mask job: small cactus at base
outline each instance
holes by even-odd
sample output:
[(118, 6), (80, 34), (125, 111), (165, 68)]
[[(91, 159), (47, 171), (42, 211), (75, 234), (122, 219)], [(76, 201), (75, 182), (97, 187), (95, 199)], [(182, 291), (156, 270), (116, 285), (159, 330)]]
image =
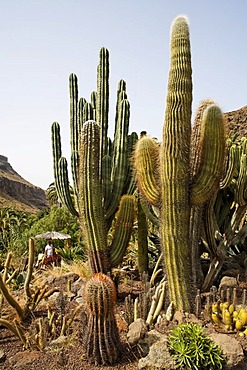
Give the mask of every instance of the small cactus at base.
[(247, 310), (242, 307), (235, 307), (235, 305), (227, 301), (225, 302), (216, 302), (212, 303), (211, 310), (211, 319), (214, 324), (220, 328), (226, 331), (233, 331), (233, 330), (238, 332), (240, 336), (247, 336)]
[(116, 289), (112, 280), (106, 275), (100, 272), (101, 273), (94, 274), (88, 281), (85, 288), (85, 301), (87, 306), (88, 316), (87, 330), (85, 340), (85, 345), (88, 359), (92, 361), (97, 365), (113, 364), (119, 356), (119, 338), (114, 313), (114, 307), (116, 300)]

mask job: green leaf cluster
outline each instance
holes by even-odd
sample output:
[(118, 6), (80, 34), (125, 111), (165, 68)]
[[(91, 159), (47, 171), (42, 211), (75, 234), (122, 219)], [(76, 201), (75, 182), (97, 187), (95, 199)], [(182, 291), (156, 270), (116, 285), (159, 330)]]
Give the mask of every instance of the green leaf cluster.
[(214, 370), (223, 369), (225, 361), (221, 348), (206, 335), (201, 326), (194, 323), (182, 323), (172, 330), (168, 339), (168, 347), (176, 362), (176, 368), (183, 369), (191, 369), (198, 370), (202, 369), (209, 370)]

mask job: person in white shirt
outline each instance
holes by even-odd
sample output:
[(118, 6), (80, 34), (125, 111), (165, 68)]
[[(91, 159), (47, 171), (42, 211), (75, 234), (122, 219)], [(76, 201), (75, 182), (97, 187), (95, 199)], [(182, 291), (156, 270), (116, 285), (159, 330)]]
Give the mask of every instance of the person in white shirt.
[(52, 241), (48, 241), (48, 243), (45, 248), (45, 256), (46, 258), (53, 257), (54, 255), (54, 251), (53, 246), (51, 242)]

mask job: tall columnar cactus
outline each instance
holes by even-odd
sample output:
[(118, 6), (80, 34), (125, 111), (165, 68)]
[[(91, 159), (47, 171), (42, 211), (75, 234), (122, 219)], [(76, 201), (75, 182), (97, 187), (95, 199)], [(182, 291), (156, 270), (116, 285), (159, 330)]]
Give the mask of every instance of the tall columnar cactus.
[(206, 203), (213, 193), (218, 189), (224, 157), (224, 125), (222, 111), (213, 103), (205, 109), (201, 122), (200, 135), (198, 139), (198, 165), (196, 173), (192, 178), (191, 173), (190, 150), (192, 144), (191, 135), (192, 76), (189, 30), (186, 18), (178, 17), (173, 21), (171, 33), (171, 57), (164, 126), (163, 131), (162, 142), (160, 146), (152, 139), (146, 136), (140, 139), (137, 144), (135, 154), (135, 167), (138, 186), (146, 200), (154, 206), (159, 208), (160, 218), (161, 240), (169, 288), (170, 298), (174, 303), (177, 309), (189, 311), (192, 309), (191, 266), (191, 242), (189, 237), (191, 208)]
[[(91, 93), (91, 103), (86, 102), (84, 98), (78, 99), (78, 80), (76, 75), (72, 74), (69, 77), (70, 103), (70, 123), (71, 165), (74, 193), (74, 198), (71, 197), (71, 189), (69, 185), (68, 165), (66, 158), (62, 157), (60, 126), (56, 121), (52, 126), (52, 135), (55, 183), (59, 198), (71, 213), (79, 217), (83, 225), (82, 231), (86, 238), (92, 270), (92, 272), (107, 271), (111, 264), (109, 256), (116, 254), (108, 251), (107, 242), (107, 232), (118, 209), (119, 204), (125, 208), (127, 203), (130, 211), (128, 215), (133, 218), (133, 198), (124, 198), (120, 204), (120, 199), (124, 194), (133, 192), (133, 179), (131, 175), (129, 159), (133, 146), (137, 140), (137, 133), (128, 134), (129, 126), (129, 104), (127, 97), (125, 81), (121, 80), (118, 85), (114, 139), (112, 143), (108, 136), (109, 90), (109, 53), (107, 49), (101, 48), (99, 56), (100, 60), (97, 70), (97, 92)], [(91, 244), (91, 238), (86, 230), (93, 230), (92, 225), (88, 228), (88, 223), (96, 224), (96, 229), (104, 230), (95, 243)], [(79, 187), (86, 177), (91, 198), (80, 194)], [(119, 243), (114, 243), (113, 248), (118, 248), (122, 251), (124, 247), (122, 243), (125, 239), (125, 248), (128, 243), (128, 238), (123, 238)], [(101, 256), (96, 264), (91, 253), (95, 248), (100, 250)], [(85, 121), (92, 120), (95, 116), (100, 129), (96, 129), (97, 123), (92, 124), (84, 130)], [(96, 218), (89, 219), (85, 209), (88, 208), (88, 212), (97, 210)], [(85, 143), (80, 147), (81, 136)], [(93, 161), (94, 167), (90, 165), (89, 158)], [(82, 156), (88, 159), (82, 160)], [(83, 217), (81, 211), (85, 211)], [(130, 233), (125, 229), (126, 234)]]
[[(133, 190), (133, 180), (130, 174), (130, 164), (129, 160), (132, 148), (138, 136), (134, 133), (128, 136), (129, 122), (129, 103), (127, 99), (125, 82), (121, 80), (118, 86), (114, 139), (113, 143), (108, 137), (109, 85), (109, 51), (103, 47), (100, 51), (100, 60), (97, 71), (97, 92), (91, 93), (91, 103), (87, 103), (82, 97), (78, 102), (78, 91), (77, 78), (74, 74), (70, 75), (70, 101), (71, 163), (75, 200), (71, 196), (66, 159), (62, 156), (60, 130), (59, 124), (55, 121), (52, 126), (52, 133), (55, 185), (59, 196), (62, 202), (69, 210), (73, 214), (79, 217), (82, 233), (84, 237), (92, 273), (97, 275), (97, 279), (93, 276), (87, 289), (96, 294), (86, 294), (86, 302), (89, 309), (89, 325), (86, 331), (87, 352), (89, 357), (94, 357), (96, 363), (113, 363), (117, 358), (118, 336), (111, 304), (112, 299), (108, 288), (115, 285), (104, 275), (114, 266), (120, 263), (129, 241), (134, 219), (134, 208), (135, 198), (130, 194)], [(116, 215), (116, 219), (112, 241), (108, 243), (108, 231)], [(96, 118), (97, 122), (92, 119)]]

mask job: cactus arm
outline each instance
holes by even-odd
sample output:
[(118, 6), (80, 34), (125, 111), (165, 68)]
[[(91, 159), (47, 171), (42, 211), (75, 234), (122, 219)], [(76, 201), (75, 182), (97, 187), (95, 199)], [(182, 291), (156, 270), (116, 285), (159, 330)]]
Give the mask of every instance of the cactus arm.
[(34, 261), (35, 248), (34, 243), (34, 238), (30, 238), (29, 241), (29, 248), (28, 263), (27, 274), (24, 285), (24, 289), (27, 299), (29, 298), (30, 299), (31, 297), (30, 284), (32, 277)]
[(62, 193), (60, 188), (60, 184), (58, 180), (58, 163), (62, 155), (61, 144), (60, 126), (58, 122), (53, 122), (51, 131), (52, 133), (52, 145), (53, 157), (54, 177), (54, 182), (55, 186), (58, 196), (59, 200), (62, 201)]
[(126, 86), (126, 82), (124, 80), (120, 80), (118, 84), (117, 95), (116, 106), (115, 123), (115, 127), (117, 126), (118, 118), (119, 114), (120, 104), (123, 99), (127, 99)]
[(111, 199), (111, 176), (112, 158), (111, 159), (110, 155), (105, 155), (102, 160), (102, 177), (103, 195), (105, 208), (107, 208), (109, 206)]
[(199, 145), (199, 150), (201, 150), (201, 160), (199, 172), (191, 187), (191, 203), (194, 205), (204, 204), (219, 187), (219, 184), (222, 173), (223, 164), (225, 156), (225, 132), (223, 115), (219, 107), (215, 105), (210, 105), (205, 110), (203, 115), (201, 132), (201, 142)]
[(24, 316), (24, 311), (19, 304), (15, 298), (9, 293), (8, 289), (4, 283), (2, 279), (2, 277), (0, 274), (0, 288), (2, 292), (2, 293), (6, 300), (10, 305), (11, 306), (15, 309), (21, 321), (23, 321), (25, 314)]
[(4, 267), (4, 271), (2, 277), (3, 282), (6, 283), (8, 275), (8, 270), (10, 266), (11, 261), (13, 256), (12, 252), (8, 252), (5, 262)]
[(134, 213), (135, 198), (130, 195), (124, 195), (121, 199), (120, 203), (116, 221), (114, 234), (112, 242), (110, 248), (110, 259), (112, 267), (116, 267), (121, 262), (129, 242), (132, 231), (134, 219), (135, 211)]
[(236, 192), (235, 190), (236, 201), (240, 206), (244, 206), (246, 203), (247, 199), (245, 199), (245, 194), (247, 182), (247, 157), (245, 153), (244, 152), (241, 156), (240, 161), (240, 168), (238, 178), (236, 184)]
[(148, 136), (144, 136), (137, 141), (135, 151), (133, 158), (136, 180), (140, 191), (142, 195), (150, 204), (158, 207), (160, 206), (160, 202), (159, 169), (159, 144)]
[[(71, 155), (71, 167), (72, 177), (74, 186), (74, 190), (75, 198), (74, 196), (76, 206), (75, 206), (78, 210), (78, 200), (79, 196), (78, 181), (78, 177), (79, 159), (79, 155), (77, 151), (73, 151)], [(74, 213), (74, 210), (73, 211)]]
[(126, 194), (133, 194), (136, 188), (136, 182), (132, 166), (132, 157), (135, 145), (138, 140), (138, 136), (136, 132), (132, 132), (127, 138), (127, 155), (128, 159), (127, 164), (127, 173), (123, 193)]
[(194, 121), (193, 128), (192, 126), (191, 142), (190, 163), (190, 168), (192, 179), (197, 175), (200, 167), (201, 161), (201, 156), (202, 152), (199, 147), (200, 140), (201, 134), (201, 124), (205, 110), (208, 106), (214, 104), (214, 100), (204, 100), (202, 101), (197, 109), (196, 114)]
[[(62, 157), (60, 127), (58, 123), (54, 122), (52, 125), (52, 148), (53, 152), (54, 174), (54, 180), (55, 185), (58, 195), (59, 199), (68, 209), (73, 215), (78, 216), (78, 214), (75, 208), (71, 198), (69, 184), (67, 167), (67, 163), (66, 159)], [(73, 179), (76, 185), (77, 168), (76, 170), (77, 164), (78, 159), (75, 154), (74, 158), (72, 153), (72, 169)], [(77, 186), (75, 186), (75, 194), (77, 191)]]
[(67, 166), (67, 162), (66, 158), (62, 157), (61, 157), (58, 164), (58, 176), (59, 186), (61, 193), (61, 200), (62, 202), (73, 215), (78, 216), (78, 213), (75, 208), (71, 197), (69, 183)]
[(215, 213), (214, 208), (215, 203), (217, 195), (217, 193), (215, 193), (211, 198), (207, 204), (206, 206), (205, 217), (205, 223), (204, 221), (205, 228), (205, 232), (209, 249), (209, 251), (212, 256), (216, 256), (218, 254), (217, 249), (217, 245), (215, 237), (215, 233), (216, 231), (220, 232), (220, 231)]
[(78, 85), (77, 76), (74, 74), (70, 74), (69, 79), (70, 102), (70, 123), (71, 131), (70, 129), (71, 137), (71, 152), (76, 151), (78, 151), (78, 110), (77, 112), (78, 104)]
[(97, 98), (97, 92), (95, 91), (94, 90), (91, 94), (91, 103), (93, 110), (93, 120), (97, 121), (96, 120), (96, 114)]
[(91, 104), (93, 109), (96, 110), (97, 102), (97, 92), (95, 91), (94, 90), (91, 94)]
[(0, 325), (5, 327), (11, 331), (12, 331), (12, 333), (20, 339), (20, 338), (15, 326), (10, 322), (9, 321), (2, 318), (0, 318)]
[(95, 115), (94, 110), (91, 104), (92, 103), (85, 103), (83, 107), (83, 123), (84, 123), (89, 120), (94, 120)]
[(106, 228), (103, 208), (102, 205), (102, 188), (99, 176), (100, 128), (98, 124), (94, 121), (87, 121), (82, 128), (80, 148), (80, 159), (79, 170), (80, 174), (79, 191), (79, 213), (82, 225), (82, 229), (88, 250), (92, 272), (106, 272), (107, 268), (106, 264), (107, 248), (107, 243)]
[(78, 104), (78, 140), (79, 140), (81, 129), (83, 125), (84, 122), (83, 117), (83, 110), (84, 106), (87, 102), (85, 98), (80, 98)]
[(190, 273), (191, 269), (190, 264), (190, 246), (188, 241), (189, 221), (190, 214), (189, 209), (189, 194), (188, 196), (190, 146), (191, 124), (192, 84), (191, 56), (190, 51), (189, 30), (187, 20), (181, 17), (177, 17), (173, 23), (171, 33), (171, 64), (169, 73), (167, 103), (165, 114), (165, 121), (163, 129), (163, 139), (161, 149), (161, 184), (163, 204), (161, 210), (161, 217), (162, 221), (161, 236), (169, 288), (170, 300), (173, 301), (178, 310), (190, 311)]
[(138, 196), (138, 214), (137, 218), (138, 224), (138, 256), (137, 254), (138, 260), (138, 269), (139, 273), (143, 273), (144, 271), (148, 272), (148, 261), (149, 263), (148, 254), (148, 226), (147, 222), (146, 215), (142, 207), (142, 203), (140, 198)]
[(224, 176), (221, 180), (220, 183), (220, 187), (221, 189), (225, 188), (229, 186), (232, 180), (234, 175), (235, 169), (237, 165), (236, 145), (234, 144), (230, 147), (228, 155), (228, 159)]
[(110, 219), (115, 212), (119, 203), (120, 198), (122, 194), (125, 182), (126, 173), (127, 169), (127, 136), (129, 124), (129, 103), (126, 99), (121, 102), (121, 109), (116, 130), (115, 129), (114, 142), (114, 150), (112, 164), (112, 172), (111, 177), (112, 181), (111, 200), (109, 206), (106, 210), (106, 220)]
[(152, 224), (158, 227), (160, 224), (159, 219), (154, 210), (147, 202), (140, 198), (141, 205), (142, 209), (144, 212), (148, 220), (152, 222)]
[(97, 70), (97, 99), (96, 122), (100, 125), (101, 129), (101, 159), (107, 154), (107, 139), (108, 125), (109, 103), (109, 51), (105, 48), (101, 48), (99, 56), (100, 59)]
[[(189, 237), (191, 242), (192, 252), (192, 279), (194, 286), (194, 294), (197, 287), (200, 287), (204, 278), (202, 270), (200, 255), (199, 251), (199, 247), (202, 234), (203, 221), (205, 210), (203, 203), (202, 205), (192, 206), (191, 210), (190, 223), (190, 231)], [(201, 102), (197, 110), (194, 122), (192, 129), (191, 142), (190, 165), (191, 179), (192, 181), (197, 177), (199, 172), (202, 165), (202, 155), (203, 151), (201, 147), (202, 123), (205, 111), (210, 105), (214, 104), (214, 101), (209, 99)]]

